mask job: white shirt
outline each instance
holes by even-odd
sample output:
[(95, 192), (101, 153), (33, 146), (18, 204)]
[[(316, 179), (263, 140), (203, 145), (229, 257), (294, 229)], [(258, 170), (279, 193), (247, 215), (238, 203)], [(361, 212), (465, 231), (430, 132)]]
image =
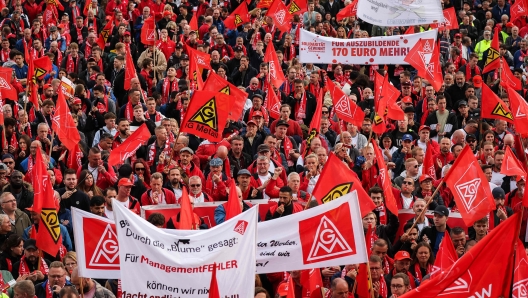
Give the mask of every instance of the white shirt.
[(113, 211), (110, 210), (106, 208), (106, 205), (105, 208), (105, 215), (106, 215), (108, 219), (113, 220), (114, 220), (114, 218)]
[(317, 184), (319, 177), (320, 179), (320, 174), (317, 174), (317, 175), (310, 178), (309, 181), (307, 189), (307, 192), (311, 194), (312, 193), (314, 189), (316, 184)]
[(503, 179), (505, 176), (505, 175), (498, 172), (493, 171), (492, 173), (492, 177), (490, 182), (491, 182), (497, 185), (502, 185), (503, 181)]
[(403, 203), (403, 208), (406, 209), (410, 209), (410, 206), (413, 201), (413, 197), (412, 194), (410, 198), (409, 196), (409, 198), (405, 197), (402, 193), (401, 196)]
[(192, 198), (193, 198), (194, 203), (201, 203), (205, 202), (205, 198), (203, 193), (202, 191), (198, 197), (196, 197), (192, 194), (189, 194), (189, 197)]
[[(271, 175), (268, 171), (267, 175), (261, 176), (262, 175), (258, 175), (259, 179), (261, 183), (262, 186), (267, 180), (271, 179)], [(271, 198), (265, 193), (267, 192), (263, 191), (263, 199), (269, 200)]]
[[(92, 168), (88, 163), (88, 172), (90, 172), (92, 174), (94, 182), (94, 184), (96, 183), (98, 176), (98, 172), (97, 168)], [(127, 207), (128, 209), (128, 206)]]
[(427, 143), (423, 142), (421, 142), (418, 138), (417, 143), (417, 145), (421, 148), (423, 149), (424, 153), (426, 152), (427, 148)]

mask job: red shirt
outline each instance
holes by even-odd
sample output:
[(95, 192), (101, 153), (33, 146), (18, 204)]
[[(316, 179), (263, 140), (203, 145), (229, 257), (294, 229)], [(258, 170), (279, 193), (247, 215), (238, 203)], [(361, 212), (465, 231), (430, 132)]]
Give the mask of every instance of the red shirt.
[(163, 53), (167, 61), (168, 61), (172, 54), (175, 50), (176, 44), (175, 42), (167, 38), (167, 40), (166, 41), (158, 40), (157, 45), (157, 46)]

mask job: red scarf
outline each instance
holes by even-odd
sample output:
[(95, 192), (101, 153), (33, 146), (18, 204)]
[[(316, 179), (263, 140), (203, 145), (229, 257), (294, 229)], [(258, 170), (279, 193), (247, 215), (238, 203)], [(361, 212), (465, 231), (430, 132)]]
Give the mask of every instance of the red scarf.
[(2, 62), (5, 62), (9, 60), (10, 49), (8, 48), (7, 50), (3, 49), (1, 50), (0, 54), (1, 54), (0, 58)]
[(85, 51), (84, 56), (87, 57), (91, 57), (92, 51), (92, 45), (87, 41), (85, 44)]
[(170, 97), (170, 93), (173, 91), (178, 91), (178, 81), (175, 77), (171, 83), (168, 77), (167, 76), (164, 80), (162, 90), (162, 105), (167, 103)]
[[(156, 111), (155, 114), (155, 120), (153, 121), (157, 122), (161, 121), (161, 115), (160, 113)], [(150, 115), (147, 110), (147, 112), (145, 112), (145, 117), (148, 121), (150, 119)], [(171, 133), (168, 135), (172, 134), (172, 132), (168, 132)]]
[(306, 117), (306, 92), (303, 92), (300, 101), (295, 107), (295, 113), (296, 121), (300, 122), (299, 123), (301, 125)]
[(118, 279), (117, 292), (117, 297), (121, 297), (122, 293), (121, 280), (122, 279)]
[[(148, 163), (151, 165), (155, 165), (156, 150), (156, 146), (157, 142), (155, 141), (154, 143), (150, 145), (149, 150)], [(163, 151), (166, 154), (164, 155), (170, 156), (170, 151), (171, 149), (169, 141), (169, 138), (167, 138)]]
[(451, 62), (455, 65), (455, 69), (458, 71), (461, 66), (465, 65), (465, 62), (461, 56), (459, 56)]
[(165, 204), (167, 203), (166, 200), (164, 189), (162, 188), (160, 193), (158, 195), (157, 200), (155, 200), (151, 197), (152, 193), (152, 190), (147, 191), (147, 196), (151, 205)]
[(102, 70), (104, 69), (103, 60), (104, 59), (99, 58), (98, 62), (97, 60), (96, 62), (100, 69)]
[(98, 32), (97, 29), (97, 23), (95, 19), (95, 16), (92, 22), (91, 20), (91, 26), (89, 24), (90, 22), (88, 18), (87, 17), (84, 23), (84, 26), (88, 28), (91, 27), (95, 30), (94, 31), (94, 32)]
[(52, 298), (53, 296), (53, 292), (50, 285), (50, 281), (48, 281), (50, 280), (46, 281), (46, 298)]
[[(24, 256), (23, 255), (20, 261), (19, 274), (20, 275), (29, 274), (31, 273)], [(42, 272), (43, 275), (48, 275), (49, 268), (44, 260), (44, 258), (40, 257), (39, 256), (40, 266), (39, 270)]]
[(44, 55), (44, 51), (43, 47), (40, 51), (38, 51), (34, 48), (32, 48), (31, 51), (31, 57), (32, 55), (33, 59), (37, 59), (43, 56)]
[(103, 98), (103, 104), (102, 102), (98, 100), (97, 105), (98, 111), (102, 114), (106, 113), (108, 108), (108, 98), (106, 94)]
[[(469, 63), (465, 65), (466, 71), (466, 81), (468, 81), (473, 77), (471, 73), (471, 68), (469, 64)], [(478, 66), (475, 66), (475, 75), (480, 75), (481, 73), (481, 72)]]
[(295, 47), (294, 45), (290, 45), (288, 49), (285, 45), (284, 48), (284, 61), (291, 61), (294, 57), (295, 59), (296, 53)]
[(289, 153), (293, 148), (291, 141), (288, 136), (285, 136), (283, 141), (282, 144), (284, 149), (284, 153), (287, 159), (288, 166), (290, 167), (294, 165), (293, 161), (288, 157), (290, 156)]
[(375, 209), (375, 210), (379, 212), (379, 214), (380, 224), (381, 224), (385, 225), (387, 222), (387, 216), (385, 208), (383, 202), (380, 206)]
[(340, 86), (344, 86), (346, 83), (350, 83), (348, 84), (352, 85), (350, 82), (349, 78), (347, 78), (344, 74), (340, 75), (338, 75), (334, 74), (334, 77), (335, 81), (339, 82), (342, 85)]
[(217, 47), (216, 45), (216, 50), (221, 52), (220, 55), (221, 53), (220, 57), (227, 57), (225, 56), (229, 57), (229, 53), (227, 49), (227, 45), (218, 45)]
[(321, 87), (321, 86), (318, 82), (317, 85), (313, 84), (310, 83), (308, 87), (310, 88), (308, 88), (311, 93), (315, 95), (320, 93)]
[(282, 91), (287, 95), (288, 95), (294, 90), (293, 83), (293, 82), (286, 81), (283, 86), (284, 86), (283, 90)]
[(76, 25), (75, 27), (77, 34), (77, 38), (78, 44), (82, 44), (84, 37), (82, 35), (82, 30), (84, 27), (84, 26), (80, 28), (79, 29)]
[(30, 173), (31, 172), (34, 165), (33, 156), (30, 154), (28, 158), (27, 169), (26, 173)]
[(380, 280), (380, 286), (379, 293), (379, 297), (383, 298), (387, 298), (388, 291), (387, 290), (387, 285), (383, 275), (381, 275)]
[(18, 149), (18, 142), (16, 136), (16, 132), (13, 132), (11, 137), (10, 144), (12, 146), (16, 149), (14, 150)]
[[(423, 277), (421, 272), (421, 268), (418, 262), (417, 264), (416, 262), (415, 267), (415, 271), (416, 279), (417, 279), (420, 284), (421, 282)], [(426, 274), (430, 274), (433, 270), (433, 266), (429, 264), (428, 263), (426, 270)]]
[(394, 266), (394, 260), (388, 256), (386, 255), (383, 260), (382, 260), (384, 264), (384, 269), (383, 267), (384, 274), (389, 274), (391, 270)]
[(61, 67), (60, 66), (62, 59), (62, 55), (63, 55), (61, 51), (57, 50), (59, 51), (53, 52), (51, 53), (55, 54), (56, 60), (55, 58), (55, 63), (57, 67)]
[(256, 31), (255, 29), (254, 38), (252, 42), (252, 44), (254, 51), (256, 48), (257, 43), (260, 39), (261, 41), (261, 35), (259, 30), (257, 29)]
[(131, 102), (129, 102), (126, 104), (125, 111), (125, 117), (131, 122), (133, 122), (134, 121), (133, 110), (134, 107), (132, 106)]
[(67, 73), (73, 73), (71, 72), (77, 73), (78, 71), (79, 62), (80, 56), (77, 56), (76, 61), (74, 61), (72, 56), (70, 55), (68, 55), (66, 67)]

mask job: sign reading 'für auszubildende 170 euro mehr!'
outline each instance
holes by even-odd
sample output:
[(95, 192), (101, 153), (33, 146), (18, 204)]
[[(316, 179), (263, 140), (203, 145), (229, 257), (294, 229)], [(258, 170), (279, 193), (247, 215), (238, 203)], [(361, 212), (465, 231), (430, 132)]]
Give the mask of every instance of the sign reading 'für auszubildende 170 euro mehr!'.
[(409, 64), (404, 59), (412, 48), (417, 44), (420, 39), (432, 39), (436, 41), (437, 34), (437, 30), (431, 30), (415, 34), (402, 35), (352, 39), (341, 39), (321, 36), (302, 29), (300, 31), (300, 43), (299, 50), (301, 63), (327, 64), (330, 63), (335, 64), (339, 63), (344, 64), (374, 65), (385, 64), (398, 64), (402, 65)]
[(215, 262), (217, 267), (217, 282), (221, 297), (241, 298), (254, 296), (254, 285), (256, 241), (257, 209), (252, 208), (229, 221), (210, 230), (198, 231), (190, 235), (184, 236), (171, 235), (157, 228), (131, 212), (120, 203), (115, 202), (114, 212), (119, 244), (120, 267), (123, 298), (146, 298), (154, 296), (170, 298), (208, 297), (209, 287)]

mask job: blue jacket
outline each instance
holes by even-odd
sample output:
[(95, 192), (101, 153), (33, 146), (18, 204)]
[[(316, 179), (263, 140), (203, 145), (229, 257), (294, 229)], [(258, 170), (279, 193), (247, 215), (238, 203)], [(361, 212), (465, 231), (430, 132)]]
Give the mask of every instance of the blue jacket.
[[(65, 226), (61, 224), (59, 224), (62, 238), (62, 243), (65, 247), (67, 251), (71, 251), (73, 249), (71, 239)], [(35, 225), (31, 225), (31, 226), (25, 229), (23, 233), (22, 237), (24, 240), (28, 240), (30, 238), (29, 235), (29, 230)]]
[(509, 16), (507, 17), (510, 17), (510, 5), (507, 3), (505, 3), (504, 9), (501, 10), (498, 6), (499, 5), (496, 5), (491, 9), (492, 15), (496, 22), (496, 23), (500, 23), (501, 21), (501, 16), (505, 14)]

